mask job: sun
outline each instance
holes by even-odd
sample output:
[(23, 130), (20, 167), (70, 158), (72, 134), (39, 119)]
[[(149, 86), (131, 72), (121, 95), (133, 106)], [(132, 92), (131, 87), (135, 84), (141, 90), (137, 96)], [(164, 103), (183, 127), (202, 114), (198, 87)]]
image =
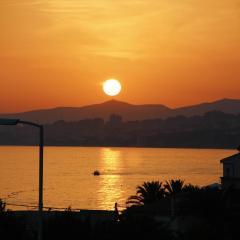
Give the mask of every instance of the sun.
[(108, 79), (110, 80), (106, 80), (103, 84), (103, 89), (104, 93), (110, 96), (114, 96), (118, 95), (121, 91), (121, 85), (119, 81), (115, 79)]

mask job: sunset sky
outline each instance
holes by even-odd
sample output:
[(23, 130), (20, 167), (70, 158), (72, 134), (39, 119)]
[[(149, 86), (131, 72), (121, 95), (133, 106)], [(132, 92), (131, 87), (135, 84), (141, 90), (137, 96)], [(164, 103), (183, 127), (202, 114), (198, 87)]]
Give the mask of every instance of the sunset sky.
[(112, 99), (102, 92), (102, 81), (111, 78), (117, 78), (122, 84), (122, 92), (115, 99), (136, 104), (151, 103), (160, 103), (172, 107), (187, 105), (224, 98), (240, 98), (240, 0), (98, 0), (0, 0), (0, 112), (12, 112), (61, 106), (79, 106), (102, 102)]

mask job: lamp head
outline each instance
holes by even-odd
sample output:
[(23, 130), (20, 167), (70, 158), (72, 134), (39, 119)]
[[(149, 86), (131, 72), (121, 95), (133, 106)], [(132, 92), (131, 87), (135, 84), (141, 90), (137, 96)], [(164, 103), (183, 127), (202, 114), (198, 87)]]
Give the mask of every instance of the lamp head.
[(17, 125), (19, 123), (19, 119), (12, 119), (0, 118), (0, 125)]

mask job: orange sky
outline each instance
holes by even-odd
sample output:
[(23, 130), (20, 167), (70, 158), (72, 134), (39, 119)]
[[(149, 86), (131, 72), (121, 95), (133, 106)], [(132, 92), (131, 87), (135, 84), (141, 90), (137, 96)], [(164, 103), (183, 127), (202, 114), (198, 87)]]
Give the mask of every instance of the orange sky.
[(98, 103), (111, 99), (102, 92), (101, 83), (105, 80), (111, 78), (119, 79), (123, 85), (123, 91), (115, 99), (137, 104), (146, 103), (161, 103), (172, 107), (193, 104), (205, 101), (211, 101), (225, 97), (232, 98), (240, 98), (240, 0), (170, 0), (31, 0), (2, 0), (0, 6), (0, 112), (11, 112), (60, 106), (81, 106), (87, 104)]

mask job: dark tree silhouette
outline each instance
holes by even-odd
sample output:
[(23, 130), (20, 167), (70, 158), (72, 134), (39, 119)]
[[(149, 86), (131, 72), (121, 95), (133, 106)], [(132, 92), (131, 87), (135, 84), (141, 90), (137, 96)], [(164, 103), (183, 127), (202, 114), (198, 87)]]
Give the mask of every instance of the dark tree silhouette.
[(184, 180), (178, 179), (175, 180), (171, 179), (173, 180), (166, 181), (164, 185), (165, 191), (166, 189), (166, 194), (170, 196), (177, 196), (175, 195), (183, 191), (184, 187)]
[(143, 205), (149, 204), (157, 201), (165, 197), (165, 192), (161, 182), (157, 181), (152, 181), (150, 182), (144, 182), (141, 186), (137, 186), (137, 190), (136, 195), (132, 196), (129, 197), (126, 203), (131, 206), (134, 205), (140, 206)]
[(174, 217), (176, 212), (176, 195), (182, 192), (183, 192), (184, 186), (184, 180), (179, 179), (173, 180), (166, 181), (164, 185), (164, 189), (165, 189), (166, 196), (169, 196), (171, 199), (171, 216)]
[(199, 192), (201, 189), (202, 188), (197, 185), (187, 184), (188, 185), (184, 185), (183, 190), (185, 192), (191, 193), (194, 192)]

